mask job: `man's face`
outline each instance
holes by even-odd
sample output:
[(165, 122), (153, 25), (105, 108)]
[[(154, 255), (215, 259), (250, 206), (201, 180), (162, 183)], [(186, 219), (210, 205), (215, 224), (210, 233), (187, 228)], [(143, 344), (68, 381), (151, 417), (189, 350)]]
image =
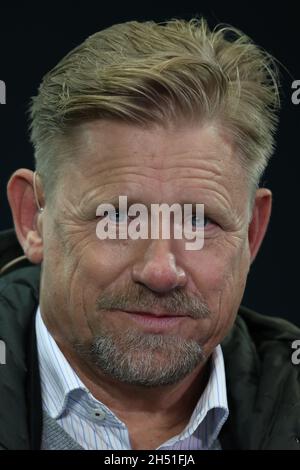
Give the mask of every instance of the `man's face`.
[[(44, 246), (41, 294), (41, 310), (49, 329), (60, 345), (71, 349), (90, 362), (91, 366), (125, 382), (155, 385), (177, 382), (201, 364), (228, 332), (234, 320), (243, 294), (250, 261), (248, 227), (250, 211), (246, 175), (240, 165), (236, 150), (228, 135), (212, 124), (163, 128), (157, 125), (145, 129), (119, 122), (95, 121), (77, 126), (70, 140), (70, 150), (74, 156), (71, 164), (65, 167), (63, 175), (59, 182), (53, 205), (46, 205), (43, 215), (43, 240)], [(96, 234), (97, 221), (96, 210), (100, 203), (113, 201), (120, 195), (127, 195), (128, 203), (139, 202), (150, 208), (151, 203), (204, 204), (206, 220), (204, 247), (200, 250), (186, 251), (186, 239), (115, 239), (99, 240)], [(149, 312), (172, 316), (165, 320), (128, 313), (133, 312)]]

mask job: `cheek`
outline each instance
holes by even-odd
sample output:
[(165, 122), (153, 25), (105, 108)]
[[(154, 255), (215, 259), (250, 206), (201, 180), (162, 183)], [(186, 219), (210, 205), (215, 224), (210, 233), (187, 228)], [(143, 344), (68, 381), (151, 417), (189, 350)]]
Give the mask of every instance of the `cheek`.
[(80, 303), (82, 308), (89, 317), (95, 309), (96, 301), (100, 294), (113, 290), (115, 286), (122, 284), (122, 280), (127, 271), (127, 258), (120, 252), (115, 244), (108, 243), (105, 241), (96, 241), (95, 243), (91, 243), (83, 252), (70, 280), (70, 303), (75, 301), (77, 305)]
[(222, 247), (210, 247), (200, 253), (197, 262), (197, 268), (195, 276), (197, 280), (197, 288), (209, 305), (210, 309), (216, 314), (223, 317), (227, 314), (231, 314), (232, 309), (237, 309), (242, 297), (249, 268), (249, 259), (245, 244), (242, 240), (236, 246), (232, 244), (223, 245)]
[(234, 321), (243, 295), (248, 269), (248, 258), (243, 249), (228, 251), (223, 250), (213, 254), (208, 252), (201, 254), (202, 259), (198, 264), (197, 275), (197, 290), (207, 303), (212, 314), (211, 321), (207, 324), (207, 328), (204, 332), (201, 323), (199, 332), (204, 342), (204, 349), (206, 354), (210, 354), (217, 344), (220, 344), (229, 331)]
[(106, 287), (112, 283), (124, 270), (127, 265), (127, 259), (117, 246), (105, 241), (96, 241), (95, 243), (91, 243), (83, 252), (78, 263), (77, 269), (79, 272), (80, 277), (90, 284)]

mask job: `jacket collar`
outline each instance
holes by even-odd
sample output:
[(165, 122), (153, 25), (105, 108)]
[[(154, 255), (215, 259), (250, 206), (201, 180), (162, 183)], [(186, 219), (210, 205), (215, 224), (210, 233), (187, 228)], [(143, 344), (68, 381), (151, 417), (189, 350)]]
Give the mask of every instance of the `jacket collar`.
[(0, 384), (1, 395), (0, 412), (0, 446), (9, 449), (38, 449), (42, 423), (40, 389), (34, 323), (34, 316), (38, 304), (40, 268), (39, 266), (31, 266), (13, 271), (0, 279), (0, 324), (1, 338), (6, 344), (6, 364), (1, 365)]

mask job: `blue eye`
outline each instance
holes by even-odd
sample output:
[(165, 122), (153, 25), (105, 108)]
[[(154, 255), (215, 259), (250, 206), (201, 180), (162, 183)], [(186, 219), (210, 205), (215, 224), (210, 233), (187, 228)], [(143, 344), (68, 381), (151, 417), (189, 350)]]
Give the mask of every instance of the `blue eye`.
[(203, 217), (198, 217), (195, 215), (193, 215), (192, 218), (192, 226), (195, 228), (200, 228), (204, 227), (208, 224), (209, 220), (207, 217), (201, 218)]
[(117, 209), (116, 208), (115, 213), (109, 213), (109, 217), (110, 221), (111, 221), (115, 223), (122, 223), (126, 221), (127, 219), (127, 213), (123, 212), (125, 211), (120, 211)]

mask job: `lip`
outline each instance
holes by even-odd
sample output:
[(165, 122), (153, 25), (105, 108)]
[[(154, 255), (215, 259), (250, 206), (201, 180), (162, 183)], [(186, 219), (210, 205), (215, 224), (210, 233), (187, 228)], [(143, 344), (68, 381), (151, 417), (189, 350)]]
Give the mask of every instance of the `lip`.
[(165, 311), (161, 309), (162, 310), (157, 311), (153, 310), (144, 311), (140, 310), (125, 310), (123, 311), (130, 314), (143, 315), (150, 316), (159, 318), (163, 317), (165, 318), (169, 317), (173, 318), (178, 317), (187, 317), (191, 315), (184, 313), (173, 314), (169, 312)]
[(188, 316), (184, 315), (174, 315), (158, 313), (146, 312), (140, 312), (124, 311), (124, 313), (128, 314), (131, 320), (140, 325), (155, 332), (156, 331), (161, 331), (171, 329), (180, 325), (183, 321), (187, 319)]

